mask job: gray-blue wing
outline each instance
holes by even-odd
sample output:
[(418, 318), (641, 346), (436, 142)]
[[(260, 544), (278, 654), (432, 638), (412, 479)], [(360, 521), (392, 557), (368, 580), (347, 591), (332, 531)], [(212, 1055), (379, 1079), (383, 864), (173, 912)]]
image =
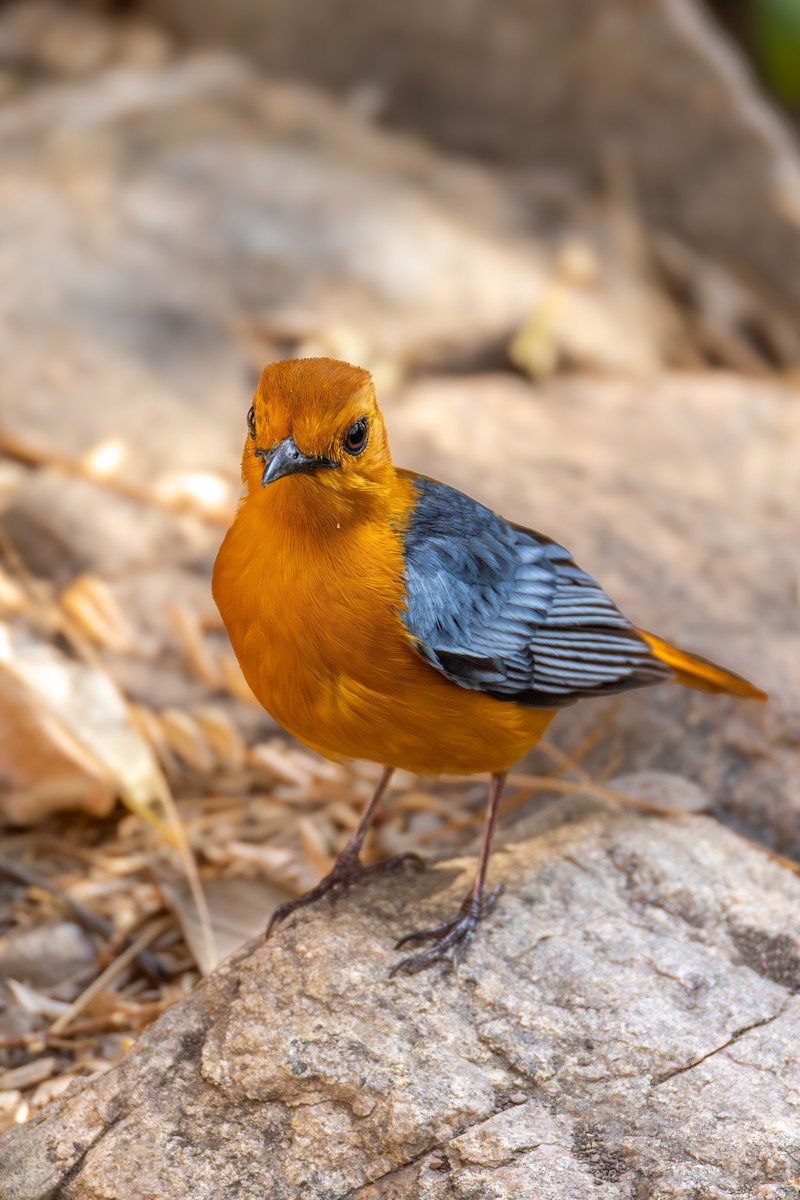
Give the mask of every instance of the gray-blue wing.
[(405, 533), (405, 608), (401, 615), (417, 653), (457, 685), (527, 706), (553, 708), (569, 704), (582, 697), (601, 695), (661, 682), (670, 676), (669, 669), (655, 658), (646, 642), (595, 581), (575, 564), (567, 550), (541, 535), (512, 524), (464, 494), (438, 482), (419, 476), (413, 478), (417, 500)]

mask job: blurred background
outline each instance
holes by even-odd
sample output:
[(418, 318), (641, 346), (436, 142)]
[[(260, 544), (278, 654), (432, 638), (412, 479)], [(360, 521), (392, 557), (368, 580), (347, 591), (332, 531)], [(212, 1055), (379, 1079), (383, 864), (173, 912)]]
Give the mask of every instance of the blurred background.
[[(377, 774), (372, 766), (327, 764), (288, 739), (250, 699), (209, 596), (210, 566), (239, 494), (238, 465), (250, 397), (263, 364), (280, 357), (328, 353), (373, 370), (398, 462), (436, 475), (566, 544), (639, 624), (741, 671), (772, 693), (767, 708), (666, 689), (570, 709), (511, 781), (505, 826), (545, 805), (631, 803), (658, 811), (705, 811), (794, 864), (800, 852), (800, 0), (452, 0), (439, 4), (377, 0), (125, 0), (79, 4), (27, 0), (0, 6), (0, 1127), (24, 1120), (80, 1078), (114, 1065), (144, 1027), (236, 946), (262, 930), (274, 905), (314, 884), (348, 836)], [(483, 819), (484, 781), (400, 778), (370, 840), (370, 855), (469, 850)]]

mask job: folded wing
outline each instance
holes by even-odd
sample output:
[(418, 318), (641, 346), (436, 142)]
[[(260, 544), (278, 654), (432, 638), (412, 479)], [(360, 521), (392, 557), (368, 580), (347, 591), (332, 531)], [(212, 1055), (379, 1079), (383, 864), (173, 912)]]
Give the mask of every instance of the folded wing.
[(462, 493), (425, 477), (414, 477), (416, 500), (405, 534), (405, 609), (401, 615), (415, 650), (455, 684), (527, 706), (553, 708), (565, 706), (582, 697), (609, 694), (664, 681), (673, 675), (669, 666), (657, 658), (648, 643), (588, 574), (579, 568), (564, 548), (537, 533), (510, 523)]

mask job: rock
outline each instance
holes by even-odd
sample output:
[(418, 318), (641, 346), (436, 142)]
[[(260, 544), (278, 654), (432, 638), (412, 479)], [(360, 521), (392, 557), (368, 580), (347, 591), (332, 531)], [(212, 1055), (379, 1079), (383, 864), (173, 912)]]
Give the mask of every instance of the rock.
[(226, 41), (278, 73), (320, 83), (359, 98), (366, 84), (379, 94), (379, 117), (392, 124), (420, 130), (446, 147), (535, 170), (539, 177), (558, 173), (585, 186), (621, 162), (652, 221), (727, 263), (794, 316), (793, 355), (800, 356), (800, 156), (791, 132), (762, 95), (731, 42), (697, 0), (608, 0), (600, 5), (584, 0), (520, 2), (513, 0), (460, 0), (441, 7), (368, 2), (350, 4), (345, 22), (339, 6), (260, 0), (235, 0), (222, 6), (207, 0), (148, 0), (147, 8), (190, 37)]
[(663, 807), (671, 807), (675, 810), (683, 812), (702, 812), (709, 808), (709, 798), (701, 788), (683, 777), (663, 771), (653, 770), (646, 770), (620, 775), (611, 780), (608, 786), (617, 793), (628, 797), (632, 800)]
[(771, 693), (769, 705), (748, 704), (673, 688), (656, 688), (619, 698), (580, 704), (562, 713), (550, 729), (557, 742), (571, 752), (590, 745), (582, 764), (595, 778), (606, 779), (622, 772), (667, 771), (691, 779), (709, 796), (712, 811), (787, 854), (800, 856), (800, 612), (793, 547), (800, 527), (800, 406), (787, 388), (720, 375), (678, 375), (651, 382), (553, 381), (538, 390), (508, 377), (421, 380), (384, 403), (395, 461), (461, 487), (508, 517), (542, 531), (566, 545), (637, 623), (749, 676)]
[(520, 1197), (686, 1200), (692, 1196), (777, 1195), (800, 1171), (800, 996), (800, 880), (707, 818), (649, 819), (625, 813), (587, 811), (560, 827), (556, 808), (546, 832), (497, 851), (491, 875), (506, 886), (496, 912), (483, 926), (459, 973), (388, 978), (394, 937), (450, 913), (460, 898), (475, 863), (456, 859), (421, 876), (393, 877), (358, 888), (333, 911), (323, 904), (296, 917), (268, 943), (258, 942), (233, 957), (190, 997), (155, 1023), (121, 1065), (85, 1085), (0, 1141), (8, 1200), (146, 1200), (219, 1200), (224, 1197), (282, 1200)]

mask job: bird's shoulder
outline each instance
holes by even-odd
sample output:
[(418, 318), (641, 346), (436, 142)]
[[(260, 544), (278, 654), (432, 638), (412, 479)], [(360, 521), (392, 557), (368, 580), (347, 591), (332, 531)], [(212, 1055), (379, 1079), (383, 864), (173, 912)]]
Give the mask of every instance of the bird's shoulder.
[(431, 587), (458, 582), (494, 595), (514, 581), (523, 586), (528, 582), (532, 592), (545, 600), (554, 590), (556, 569), (553, 560), (554, 551), (566, 554), (551, 538), (513, 523), (458, 489), (426, 476), (403, 471), (404, 478), (411, 486), (412, 502), (406, 514), (403, 533), (404, 551), (407, 573), (415, 581), (424, 581)]

